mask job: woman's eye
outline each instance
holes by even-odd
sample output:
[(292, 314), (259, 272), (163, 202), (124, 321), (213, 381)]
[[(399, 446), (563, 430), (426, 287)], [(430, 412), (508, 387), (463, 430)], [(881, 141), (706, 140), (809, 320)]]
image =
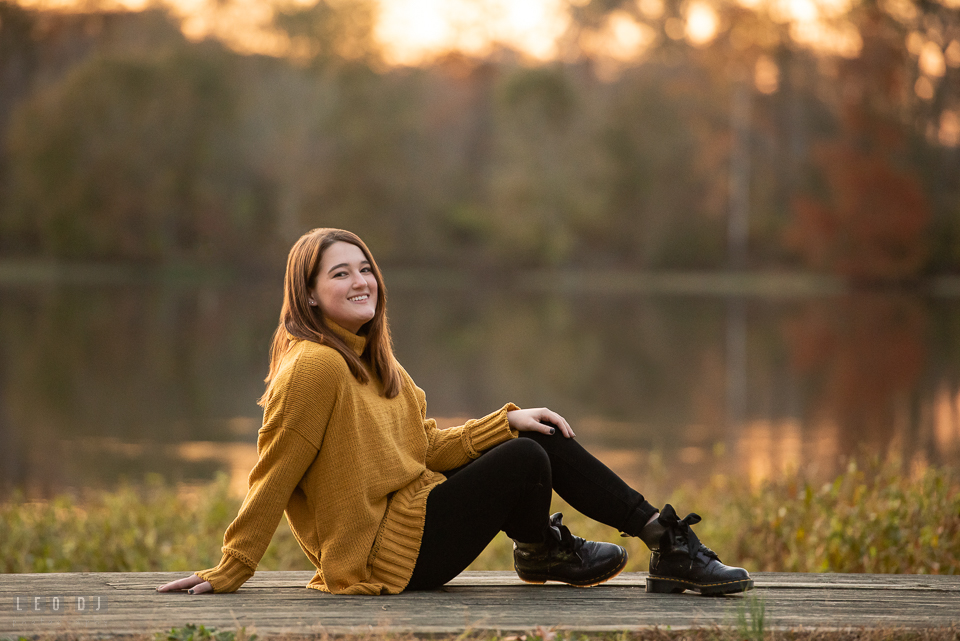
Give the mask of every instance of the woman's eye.
[(362, 274), (363, 273), (368, 273), (372, 272), (372, 268), (368, 267), (365, 267), (361, 269)]
[(336, 278), (347, 275), (347, 272), (343, 271), (342, 271), (334, 274), (335, 279)]

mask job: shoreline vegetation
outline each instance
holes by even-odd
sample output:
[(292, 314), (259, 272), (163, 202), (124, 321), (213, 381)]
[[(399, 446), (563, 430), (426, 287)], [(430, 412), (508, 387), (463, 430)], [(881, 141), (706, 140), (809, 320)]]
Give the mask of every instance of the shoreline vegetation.
[[(664, 497), (683, 514), (694, 510), (704, 518), (695, 531), (728, 564), (741, 565), (751, 571), (960, 574), (960, 473), (946, 466), (906, 466), (896, 461), (859, 463), (853, 459), (843, 473), (823, 483), (801, 473), (784, 475), (754, 487), (720, 475), (700, 486), (688, 485), (661, 492), (670, 476), (666, 467), (654, 465), (641, 485), (651, 498)], [(115, 489), (82, 491), (75, 495), (63, 494), (49, 501), (32, 502), (15, 492), (0, 504), (0, 569), (1, 573), (192, 571), (217, 564), (224, 530), (234, 517), (242, 500), (230, 495), (228, 478), (221, 473), (212, 484), (186, 487), (167, 482), (153, 474), (140, 483), (125, 483)], [(620, 537), (614, 529), (595, 523), (555, 499), (554, 509), (562, 512), (573, 533), (588, 539), (616, 541), (626, 546), (630, 555), (627, 571), (646, 571), (648, 556), (638, 539)], [(264, 570), (312, 570), (284, 518), (258, 568)], [(511, 570), (511, 542), (501, 533), (469, 569), (474, 570)]]
[[(508, 278), (512, 289), (548, 292), (571, 292), (601, 288), (607, 292), (654, 295), (659, 294), (725, 296), (751, 296), (777, 298), (836, 296), (864, 289), (952, 298), (960, 297), (960, 275), (934, 275), (898, 281), (873, 282), (819, 272), (777, 269), (739, 270), (570, 269), (558, 268), (523, 269), (521, 274), (470, 269), (388, 266), (389, 285), (402, 289), (459, 289)], [(283, 270), (272, 272), (224, 266), (210, 266), (187, 263), (150, 265), (146, 264), (50, 261), (40, 260), (0, 260), (0, 287), (71, 284), (102, 286), (149, 282), (164, 285), (198, 286), (248, 284), (255, 282), (272, 283)]]

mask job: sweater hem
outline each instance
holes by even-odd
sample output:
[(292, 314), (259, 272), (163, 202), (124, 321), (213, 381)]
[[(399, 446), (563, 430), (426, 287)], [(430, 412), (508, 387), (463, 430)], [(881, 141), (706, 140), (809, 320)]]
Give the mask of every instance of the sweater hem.
[(442, 475), (427, 471), (417, 482), (399, 491), (392, 501), (379, 541), (374, 545), (379, 547), (371, 563), (370, 582), (383, 588), (381, 593), (396, 594), (405, 589), (412, 575), (421, 546), (426, 514), (426, 504), (430, 491), (445, 480)]

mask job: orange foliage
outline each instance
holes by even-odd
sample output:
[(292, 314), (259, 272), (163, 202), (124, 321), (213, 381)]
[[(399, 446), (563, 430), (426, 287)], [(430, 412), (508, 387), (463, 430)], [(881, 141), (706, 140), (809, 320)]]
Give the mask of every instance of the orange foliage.
[(902, 124), (898, 121), (904, 78), (904, 55), (898, 34), (885, 26), (877, 15), (863, 24), (864, 49), (860, 58), (841, 63), (839, 76), (840, 102), (839, 134), (838, 138), (816, 145), (812, 163), (822, 179), (823, 193), (802, 195), (793, 199), (794, 223), (786, 232), (786, 244), (797, 252), (812, 266), (864, 280), (902, 279), (917, 276), (928, 258), (926, 231), (931, 218), (931, 209), (922, 183), (906, 157), (907, 147)]
[(825, 173), (832, 201), (827, 203), (806, 195), (798, 197), (794, 202), (795, 223), (788, 233), (788, 243), (802, 253), (814, 267), (824, 268), (861, 279), (903, 278), (915, 275), (924, 264), (928, 251), (924, 237), (930, 217), (929, 205), (918, 180), (896, 167), (883, 155), (863, 153), (845, 142), (824, 147), (818, 155), (819, 166)]

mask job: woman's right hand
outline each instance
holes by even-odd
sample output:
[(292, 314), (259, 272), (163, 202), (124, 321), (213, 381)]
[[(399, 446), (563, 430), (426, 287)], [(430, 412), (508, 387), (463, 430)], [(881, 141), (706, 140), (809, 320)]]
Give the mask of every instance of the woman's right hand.
[(156, 588), (157, 592), (164, 592), (177, 591), (187, 589), (189, 594), (199, 594), (213, 591), (212, 585), (195, 574), (188, 577), (176, 580)]

